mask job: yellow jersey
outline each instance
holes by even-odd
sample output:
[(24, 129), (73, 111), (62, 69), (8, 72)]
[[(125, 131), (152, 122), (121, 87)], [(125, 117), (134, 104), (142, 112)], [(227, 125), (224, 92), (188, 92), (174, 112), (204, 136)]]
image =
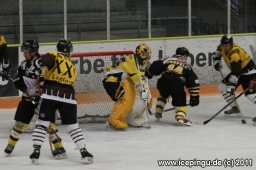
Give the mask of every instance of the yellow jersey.
[(248, 69), (250, 69), (250, 67), (254, 66), (254, 64), (250, 56), (246, 52), (245, 50), (236, 44), (234, 42), (233, 46), (229, 52), (229, 53), (226, 54), (222, 46), (220, 45), (218, 46), (218, 50), (223, 58), (228, 67), (234, 75), (238, 76), (244, 71)]
[(105, 68), (103, 81), (106, 82), (123, 82), (125, 78), (126, 79), (130, 79), (137, 85), (140, 83), (143, 78), (145, 74), (146, 64), (149, 61), (147, 60), (143, 60), (139, 55), (133, 54), (131, 54), (120, 58), (118, 62), (113, 66), (108, 66), (106, 69)]

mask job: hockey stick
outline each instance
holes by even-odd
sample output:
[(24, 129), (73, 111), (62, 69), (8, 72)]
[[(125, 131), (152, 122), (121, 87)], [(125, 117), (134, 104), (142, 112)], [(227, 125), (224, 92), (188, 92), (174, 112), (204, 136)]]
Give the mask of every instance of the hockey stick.
[[(205, 121), (202, 122), (205, 126), (207, 123), (208, 123), (213, 119), (225, 109), (233, 102), (237, 100), (240, 96), (249, 90), (249, 87), (246, 89), (236, 97), (234, 97), (234, 99), (226, 105), (214, 115), (209, 119)], [(197, 123), (201, 124), (201, 122), (199, 122)]]
[[(176, 109), (176, 107), (172, 107), (174, 108), (170, 108), (163, 111), (164, 112), (166, 112), (171, 111)], [(189, 106), (191, 104), (186, 104), (186, 106)]]
[[(240, 113), (240, 115), (242, 119), (241, 122), (242, 120), (242, 124), (246, 124), (246, 121), (244, 115), (243, 115), (239, 106), (237, 102), (237, 100), (235, 100), (235, 104), (237, 107)], [(221, 70), (220, 68), (219, 70), (220, 74), (226, 86), (227, 86), (227, 83)], [(234, 96), (232, 94), (232, 96), (234, 100)]]
[(50, 137), (52, 137), (49, 135), (54, 134), (57, 138), (57, 142), (61, 142), (61, 138), (57, 135), (58, 129), (55, 129), (55, 130), (50, 127), (47, 128), (47, 133), (49, 134), (48, 137), (49, 142), (51, 151), (51, 153), (53, 153), (53, 149), (52, 145), (53, 145)]
[(53, 149), (51, 141), (50, 136), (51, 133), (49, 128), (47, 128), (46, 131), (48, 135), (48, 139), (50, 147), (51, 153), (53, 153)]

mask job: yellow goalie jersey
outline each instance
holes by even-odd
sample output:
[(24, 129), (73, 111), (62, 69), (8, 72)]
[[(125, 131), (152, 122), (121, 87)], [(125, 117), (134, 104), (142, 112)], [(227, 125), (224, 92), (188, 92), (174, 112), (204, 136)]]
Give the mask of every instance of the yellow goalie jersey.
[(104, 73), (104, 77), (103, 82), (112, 82), (116, 83), (120, 82), (124, 82), (124, 79), (130, 79), (137, 85), (141, 83), (141, 76), (144, 76), (145, 74), (145, 70), (146, 66), (145, 62), (147, 61), (141, 59), (139, 55), (133, 54), (122, 57), (121, 57), (117, 63), (113, 66), (110, 66), (105, 69)]
[(233, 75), (239, 76), (241, 73), (249, 69), (254, 66), (254, 63), (251, 58), (245, 51), (245, 50), (236, 44), (234, 43), (232, 48), (228, 54), (226, 54), (222, 46), (220, 44), (218, 47), (218, 51), (220, 51), (220, 53), (225, 61), (227, 65), (230, 69)]

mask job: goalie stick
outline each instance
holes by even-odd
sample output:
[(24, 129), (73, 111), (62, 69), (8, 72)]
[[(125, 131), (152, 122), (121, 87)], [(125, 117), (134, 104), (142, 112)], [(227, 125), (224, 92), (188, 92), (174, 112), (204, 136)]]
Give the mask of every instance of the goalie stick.
[[(246, 121), (244, 116), (242, 112), (241, 113), (241, 109), (240, 109), (238, 104), (236, 99), (235, 101), (234, 101), (239, 111), (240, 115), (242, 119), (241, 122), (242, 120), (242, 124), (246, 124)], [(227, 83), (221, 70), (220, 68), (219, 70), (220, 74), (226, 86), (227, 86)], [(233, 98), (234, 100), (234, 95)]]

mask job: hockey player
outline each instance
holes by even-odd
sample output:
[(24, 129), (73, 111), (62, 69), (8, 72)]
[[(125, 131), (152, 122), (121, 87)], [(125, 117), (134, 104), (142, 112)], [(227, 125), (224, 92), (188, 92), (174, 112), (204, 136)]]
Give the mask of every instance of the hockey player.
[[(242, 85), (243, 90), (247, 89), (249, 85), (250, 80), (256, 78), (256, 67), (254, 62), (246, 51), (242, 48), (233, 42), (233, 37), (230, 35), (224, 35), (221, 39), (220, 44), (217, 48), (215, 56), (213, 57), (215, 70), (220, 71), (222, 68), (221, 59), (223, 58), (231, 72), (225, 78), (225, 83), (224, 80), (219, 84), (219, 90), (222, 95), (226, 101), (226, 102), (230, 102), (235, 96), (234, 92), (236, 88), (240, 85)], [(252, 102), (256, 105), (256, 92), (254, 89), (249, 91), (245, 92), (245, 96)], [(235, 102), (230, 104), (231, 108), (230, 110), (225, 111), (225, 115), (228, 115), (240, 112), (238, 107)], [(256, 122), (256, 118), (254, 118), (253, 121)]]
[(168, 98), (171, 96), (172, 98), (172, 105), (176, 107), (176, 113), (175, 117), (178, 122), (184, 125), (188, 125), (189, 126), (193, 124), (185, 118), (187, 113), (186, 106), (186, 92), (183, 90), (185, 85), (190, 94), (190, 106), (194, 107), (199, 104), (199, 81), (197, 76), (193, 70), (190, 64), (187, 63), (187, 57), (189, 56), (189, 52), (187, 48), (183, 47), (176, 48), (176, 55), (160, 60), (154, 61), (148, 69), (148, 73), (152, 75), (161, 75), (157, 82), (157, 88), (160, 94), (157, 100), (156, 107), (156, 113), (155, 117), (158, 122), (162, 117), (162, 114)]
[(0, 35), (0, 65), (2, 66), (2, 70), (0, 70), (0, 76), (1, 76), (3, 81), (8, 80), (10, 76), (10, 68), (9, 59), (9, 55), (6, 42), (4, 36), (2, 35)]
[(60, 40), (57, 45), (57, 51), (53, 51), (49, 52), (41, 57), (37, 62), (37, 66), (40, 67), (45, 66), (45, 74), (44, 85), (42, 89), (42, 94), (38, 105), (39, 117), (36, 122), (36, 126), (33, 133), (32, 137), (34, 144), (34, 150), (30, 157), (30, 158), (35, 165), (38, 161), (40, 154), (40, 149), (45, 139), (46, 135), (46, 130), (49, 125), (51, 118), (55, 116), (55, 111), (58, 110), (59, 111), (62, 123), (66, 125), (67, 130), (77, 147), (80, 151), (82, 158), (86, 163), (93, 163), (93, 156), (86, 150), (85, 146), (85, 142), (82, 130), (79, 127), (77, 120), (77, 104), (74, 87), (73, 88), (77, 75), (75, 67), (70, 59), (71, 52), (73, 51), (73, 46), (69, 40)]
[[(41, 74), (42, 70), (41, 68), (36, 66), (36, 63), (40, 56), (38, 52), (39, 46), (36, 40), (27, 40), (22, 44), (21, 49), (25, 58), (21, 63), (18, 69), (17, 75), (13, 81), (16, 88), (23, 92), (21, 101), (19, 102), (14, 118), (15, 122), (12, 131), (8, 140), (8, 144), (5, 150), (4, 150), (7, 155), (11, 154), (19, 139), (21, 135), (27, 128), (30, 122), (34, 115), (34, 110), (36, 107), (39, 99), (40, 91), (40, 86), (42, 86), (44, 78)], [(54, 157), (59, 159), (62, 158), (66, 158), (66, 152), (62, 145), (61, 139), (56, 136), (55, 134), (51, 134), (50, 137), (55, 149), (52, 153)], [(55, 130), (55, 124), (52, 122), (55, 122), (55, 116), (51, 121), (50, 128)]]
[[(136, 54), (133, 54), (122, 57), (119, 60), (114, 66), (108, 66), (104, 72), (104, 77), (102, 81), (105, 89), (108, 94), (115, 103), (111, 111), (110, 117), (107, 123), (111, 127), (119, 129), (126, 129), (128, 126), (126, 122), (126, 118), (132, 109), (136, 96), (136, 87), (140, 94), (141, 99), (145, 102), (145, 106), (147, 102), (149, 109), (152, 105), (152, 100), (147, 101), (148, 100), (149, 92), (148, 88), (146, 86), (145, 70), (151, 54), (151, 49), (145, 44), (140, 44), (136, 49)], [(137, 114), (128, 119), (131, 125), (140, 126), (148, 121), (148, 120), (142, 117), (143, 110), (142, 113)]]

